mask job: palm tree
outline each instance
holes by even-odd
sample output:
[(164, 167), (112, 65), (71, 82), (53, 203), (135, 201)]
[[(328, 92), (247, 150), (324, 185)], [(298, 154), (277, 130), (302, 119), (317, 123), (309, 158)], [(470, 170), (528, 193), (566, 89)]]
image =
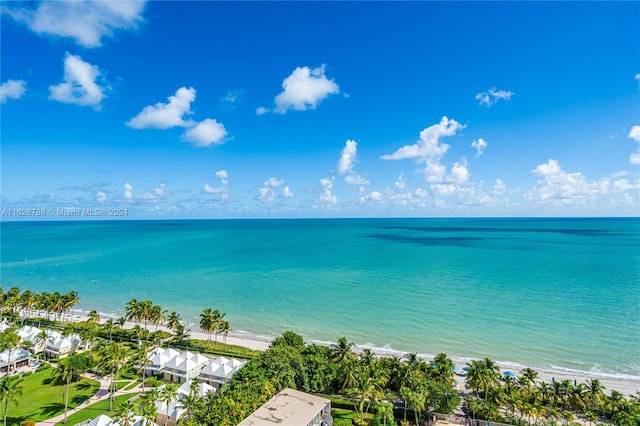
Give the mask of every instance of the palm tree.
[(7, 426), (7, 415), (10, 401), (18, 406), (20, 399), (17, 397), (21, 397), (23, 393), (23, 388), (21, 384), (22, 380), (14, 380), (6, 376), (0, 379), (0, 403), (4, 403), (4, 426)]
[(346, 337), (339, 337), (336, 344), (331, 344), (331, 360), (335, 362), (340, 366), (349, 358), (353, 356), (352, 348), (354, 344), (347, 341)]
[(524, 379), (527, 381), (527, 386), (528, 388), (529, 384), (534, 384), (538, 376), (538, 373), (534, 370), (530, 368), (527, 367), (521, 371), (522, 377)]
[(100, 320), (100, 316), (98, 312), (95, 310), (91, 310), (88, 315), (88, 318), (87, 323), (91, 324), (96, 325), (98, 324)]
[(144, 342), (136, 351), (133, 357), (133, 361), (134, 365), (138, 365), (138, 371), (142, 374), (142, 378), (141, 387), (143, 392), (144, 392), (146, 373), (146, 368), (150, 361), (148, 357), (148, 353), (153, 349), (153, 344), (150, 342)]
[(177, 341), (181, 343), (190, 338), (190, 334), (188, 330), (186, 329), (185, 328), (183, 324), (179, 324), (178, 328), (176, 329), (175, 338)]
[(179, 385), (175, 383), (169, 383), (159, 390), (158, 400), (166, 404), (166, 409), (165, 426), (167, 426), (169, 422), (169, 414), (170, 404), (173, 400), (177, 398), (178, 394)]
[(136, 325), (138, 323), (140, 307), (139, 306), (139, 302), (134, 298), (129, 301), (125, 306), (125, 317), (123, 317), (127, 320), (134, 320)]
[(124, 326), (126, 322), (126, 318), (124, 317), (119, 317), (114, 323), (116, 326), (120, 328), (120, 340), (121, 342), (123, 338), (123, 334)]
[(167, 311), (163, 311), (161, 306), (159, 305), (153, 305), (150, 310), (149, 316), (149, 320), (152, 324), (156, 326), (156, 332), (158, 329), (158, 325), (165, 321), (164, 315)]
[(486, 358), (480, 361), (476, 360), (472, 361), (467, 372), (467, 384), (475, 391), (481, 388), (484, 392), (484, 398), (486, 402), (489, 388), (496, 386), (499, 382), (499, 367), (490, 358)]
[(71, 291), (63, 296), (62, 297), (62, 303), (61, 307), (63, 315), (62, 319), (64, 322), (64, 312), (69, 311), (74, 307), (80, 303), (80, 299), (77, 291)]
[(112, 338), (112, 332), (116, 325), (113, 319), (108, 319), (104, 322), (103, 327), (104, 329), (108, 330), (109, 334), (109, 339), (111, 342)]
[(203, 331), (207, 332), (208, 336), (208, 341), (210, 341), (211, 333), (215, 330), (216, 326), (213, 310), (210, 308), (206, 308), (200, 315), (200, 321), (199, 325)]
[(0, 335), (0, 352), (7, 350), (8, 355), (6, 376), (8, 376), (10, 371), (11, 363), (11, 354), (12, 350), (18, 346), (20, 342), (20, 338), (17, 334), (15, 328), (11, 327), (3, 331)]
[(138, 310), (139, 319), (145, 320), (144, 321), (144, 329), (147, 330), (147, 325), (150, 318), (153, 306), (152, 302), (149, 300), (144, 300), (146, 301), (142, 301), (138, 304), (139, 312)]
[(172, 311), (169, 315), (167, 319), (167, 326), (170, 330), (175, 331), (176, 331), (181, 322), (181, 319), (179, 314), (178, 314), (174, 311)]
[(227, 348), (227, 337), (230, 330), (230, 325), (228, 321), (222, 321), (219, 329), (220, 333), (224, 334), (224, 338), (225, 352)]
[(591, 410), (592, 412), (596, 410), (596, 404), (600, 404), (601, 401), (604, 396), (604, 392), (605, 388), (597, 378), (592, 380), (587, 380), (585, 387), (586, 389), (586, 394), (591, 404)]
[(157, 409), (156, 403), (159, 397), (159, 393), (158, 389), (153, 389), (142, 396), (142, 409), (137, 412), (145, 419), (145, 425), (151, 425), (155, 420), (158, 414)]
[(22, 308), (25, 310), (25, 315), (28, 320), (31, 315), (31, 309), (35, 306), (37, 299), (37, 295), (29, 290), (25, 290), (22, 294), (20, 300)]
[(83, 373), (87, 370), (88, 366), (85, 360), (77, 355), (74, 354), (65, 359), (61, 360), (58, 364), (58, 366), (54, 371), (52, 376), (54, 380), (60, 380), (65, 382), (64, 417), (64, 423), (67, 424), (67, 417), (68, 401), (69, 387), (70, 383), (74, 377)]
[(126, 363), (128, 359), (128, 352), (126, 348), (123, 344), (114, 342), (107, 342), (99, 348), (97, 355), (98, 355), (98, 366), (104, 370), (111, 378), (109, 389), (110, 390), (109, 405), (109, 411), (113, 411), (113, 402), (115, 390), (115, 379), (118, 373)]
[(438, 353), (434, 359), (432, 364), (431, 375), (438, 383), (447, 384), (445, 385), (453, 386), (455, 383), (453, 367), (454, 366), (452, 360), (447, 357), (446, 353)]
[(217, 336), (224, 321), (225, 313), (220, 313), (219, 309), (215, 309), (213, 312), (213, 318), (215, 337), (215, 341), (217, 345)]
[(121, 420), (122, 426), (131, 426), (131, 421), (132, 423), (134, 413), (136, 412), (138, 407), (134, 401), (134, 397), (120, 403), (113, 417), (115, 421)]

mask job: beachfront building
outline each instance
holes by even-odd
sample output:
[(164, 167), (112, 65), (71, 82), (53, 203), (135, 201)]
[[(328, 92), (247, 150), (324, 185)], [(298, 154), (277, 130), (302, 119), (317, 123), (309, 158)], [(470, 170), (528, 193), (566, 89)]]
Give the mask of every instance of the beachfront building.
[[(148, 376), (159, 374), (163, 373), (163, 369), (169, 361), (175, 358), (180, 355), (180, 352), (174, 349), (169, 348), (167, 349), (160, 348), (156, 348), (147, 355), (148, 364), (144, 367), (144, 374)], [(139, 368), (140, 366), (136, 366)]]
[[(155, 402), (158, 414), (156, 422), (161, 425), (174, 426), (187, 410), (180, 403), (181, 399), (190, 394), (193, 381), (193, 379), (183, 383), (178, 390), (178, 394), (176, 398), (169, 402), (168, 417), (167, 416), (167, 404), (162, 401)], [(215, 392), (215, 389), (211, 386), (205, 383), (197, 383), (197, 398), (203, 398), (208, 392)]]
[(49, 335), (50, 334), (43, 335), (42, 330), (36, 327), (27, 325), (17, 330), (16, 333), (20, 338), (24, 342), (30, 342), (29, 351), (35, 354), (43, 352), (45, 348), (46, 341)]
[(30, 361), (30, 353), (26, 350), (22, 348), (14, 348), (9, 351), (8, 348), (0, 353), (0, 372), (5, 373), (8, 371), (10, 372), (14, 371), (19, 368), (24, 366), (28, 366)]
[(46, 340), (44, 351), (46, 356), (52, 358), (64, 358), (82, 347), (82, 339), (76, 334), (72, 334), (68, 336), (63, 336), (60, 332), (48, 330), (46, 330), (48, 337)]
[(164, 380), (177, 383), (183, 383), (198, 376), (202, 367), (211, 360), (202, 354), (195, 354), (188, 351), (180, 353), (180, 354), (166, 363), (163, 370), (164, 372)]
[(253, 413), (237, 425), (240, 426), (261, 426), (276, 425), (317, 426), (333, 426), (333, 421), (331, 414), (331, 404), (329, 400), (289, 388), (285, 388)]
[(229, 359), (221, 356), (206, 364), (199, 374), (199, 380), (212, 386), (218, 389), (223, 385), (229, 383), (236, 372), (245, 365), (245, 362), (233, 358)]

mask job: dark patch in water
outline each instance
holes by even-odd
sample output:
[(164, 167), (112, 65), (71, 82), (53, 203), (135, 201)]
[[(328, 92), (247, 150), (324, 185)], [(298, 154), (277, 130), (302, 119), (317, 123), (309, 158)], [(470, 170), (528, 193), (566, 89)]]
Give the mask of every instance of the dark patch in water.
[(426, 246), (444, 246), (467, 247), (471, 247), (476, 246), (476, 242), (484, 240), (486, 238), (476, 237), (412, 237), (388, 234), (371, 234), (363, 236), (366, 238), (378, 239), (396, 242), (416, 244)]
[(548, 233), (568, 235), (576, 235), (592, 237), (626, 236), (630, 234), (605, 230), (589, 229), (550, 229), (528, 228), (506, 228), (484, 227), (421, 227), (399, 226), (382, 226), (377, 229), (402, 230), (439, 233), (448, 232), (473, 232), (516, 233), (520, 232), (537, 233)]

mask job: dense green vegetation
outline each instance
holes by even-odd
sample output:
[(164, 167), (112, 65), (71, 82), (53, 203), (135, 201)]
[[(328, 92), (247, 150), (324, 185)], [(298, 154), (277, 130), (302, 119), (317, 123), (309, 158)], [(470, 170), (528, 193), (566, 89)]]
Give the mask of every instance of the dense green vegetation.
[(640, 390), (628, 400), (619, 392), (614, 390), (607, 396), (604, 388), (597, 379), (589, 380), (584, 384), (574, 384), (569, 380), (547, 382), (541, 381), (536, 382), (537, 374), (534, 370), (528, 368), (522, 371), (520, 377), (501, 377), (497, 366), (490, 358), (471, 362), (467, 372), (467, 385), (476, 392), (476, 396), (470, 397), (467, 401), (470, 412), (477, 417), (522, 426), (532, 424), (545, 425), (570, 424), (580, 419), (589, 423), (611, 423), (622, 426), (640, 426)]

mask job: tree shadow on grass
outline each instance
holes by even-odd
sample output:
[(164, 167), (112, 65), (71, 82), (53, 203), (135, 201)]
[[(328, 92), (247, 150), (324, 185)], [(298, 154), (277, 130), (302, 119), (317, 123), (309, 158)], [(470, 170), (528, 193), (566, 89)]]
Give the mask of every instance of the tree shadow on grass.
[(41, 411), (41, 415), (42, 414), (48, 417), (46, 418), (54, 417), (64, 412), (64, 404), (62, 403), (55, 402), (46, 405), (42, 407)]

